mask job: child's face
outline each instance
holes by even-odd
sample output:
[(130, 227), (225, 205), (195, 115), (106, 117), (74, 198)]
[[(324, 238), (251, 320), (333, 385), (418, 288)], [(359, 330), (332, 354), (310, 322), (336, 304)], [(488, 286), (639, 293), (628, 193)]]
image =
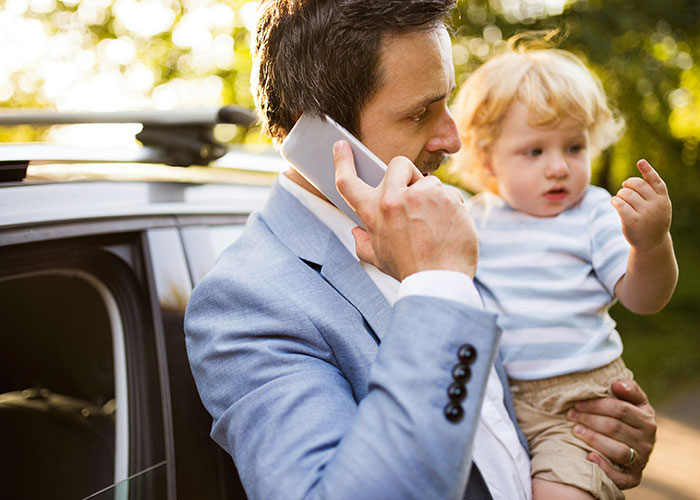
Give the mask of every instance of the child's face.
[(554, 216), (574, 205), (581, 199), (590, 180), (590, 162), (588, 148), (589, 139), (587, 130), (572, 119), (563, 120), (556, 128), (539, 128), (528, 125), (528, 109), (520, 102), (514, 102), (502, 120), (499, 135), (486, 152), (486, 165), (496, 178), (500, 196), (513, 208), (532, 215), (543, 217)]

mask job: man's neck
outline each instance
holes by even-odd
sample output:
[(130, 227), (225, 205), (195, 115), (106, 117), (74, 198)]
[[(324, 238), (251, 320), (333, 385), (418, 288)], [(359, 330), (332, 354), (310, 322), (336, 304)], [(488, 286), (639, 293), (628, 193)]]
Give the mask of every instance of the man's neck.
[(282, 174), (300, 186), (316, 196), (326, 201), (329, 201), (323, 194), (310, 183), (295, 169), (290, 167)]

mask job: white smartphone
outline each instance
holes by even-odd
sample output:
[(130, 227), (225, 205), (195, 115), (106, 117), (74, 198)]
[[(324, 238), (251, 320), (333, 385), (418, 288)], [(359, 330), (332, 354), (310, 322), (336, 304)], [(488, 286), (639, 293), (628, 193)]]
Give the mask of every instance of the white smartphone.
[(327, 116), (319, 117), (304, 114), (298, 120), (281, 145), (281, 155), (332, 203), (346, 214), (360, 227), (364, 227), (361, 220), (340, 195), (335, 186), (335, 173), (332, 147), (337, 140), (344, 140), (350, 144), (353, 154), (358, 177), (374, 188), (381, 182), (387, 167), (382, 161), (354, 136), (341, 126)]

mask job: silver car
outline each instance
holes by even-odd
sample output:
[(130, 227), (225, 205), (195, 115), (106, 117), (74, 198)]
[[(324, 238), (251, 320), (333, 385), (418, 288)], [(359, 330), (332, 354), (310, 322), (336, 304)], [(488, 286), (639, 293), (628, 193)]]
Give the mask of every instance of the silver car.
[(0, 499), (245, 499), (232, 460), (209, 437), (211, 419), (200, 402), (186, 358), (183, 324), (184, 310), (193, 286), (211, 268), (219, 253), (238, 237), (250, 212), (263, 207), (270, 185), (283, 163), (277, 154), (227, 150), (213, 139), (211, 128), (222, 121), (246, 126), (254, 117), (244, 109), (228, 108), (210, 111), (86, 114), (20, 113), (0, 115), (0, 125), (94, 122), (136, 122), (144, 124), (139, 138), (145, 146), (132, 150), (75, 149), (33, 144), (0, 144), (0, 461)]

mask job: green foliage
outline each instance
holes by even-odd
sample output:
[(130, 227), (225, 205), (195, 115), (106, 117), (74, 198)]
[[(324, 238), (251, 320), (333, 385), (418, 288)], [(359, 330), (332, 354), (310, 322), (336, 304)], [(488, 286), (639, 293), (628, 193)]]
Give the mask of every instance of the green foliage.
[[(675, 295), (664, 311), (651, 316), (636, 316), (617, 304), (611, 312), (623, 337), (627, 362), (654, 400), (661, 401), (686, 384), (700, 382), (700, 307), (698, 248), (700, 244), (696, 215), (700, 210), (700, 171), (697, 158), (700, 130), (700, 3), (690, 0), (655, 2), (639, 0), (586, 0), (570, 2), (561, 13), (550, 15), (537, 8), (544, 2), (488, 2), (481, 0), (464, 0), (459, 2), (455, 19), (455, 61), (460, 83), (476, 67), (492, 55), (504, 50), (505, 40), (520, 31), (559, 29), (565, 35), (559, 46), (580, 56), (600, 78), (612, 103), (626, 120), (626, 133), (619, 143), (604, 154), (594, 169), (594, 182), (614, 193), (625, 178), (637, 174), (635, 166), (637, 158), (647, 158), (665, 179), (674, 205), (673, 233), (680, 269), (680, 279)], [(499, 5), (516, 5), (513, 9), (500, 9)]]
[[(618, 306), (613, 311), (625, 340), (627, 360), (645, 386), (660, 398), (680, 381), (700, 378), (698, 315), (700, 267), (697, 260), (700, 239), (695, 216), (700, 210), (700, 170), (697, 165), (700, 137), (700, 3), (695, 0), (570, 0), (557, 9), (543, 0), (460, 0), (453, 17), (455, 65), (458, 83), (489, 57), (505, 49), (508, 37), (525, 30), (562, 30), (561, 48), (576, 52), (600, 78), (613, 104), (627, 121), (626, 135), (600, 158), (594, 169), (594, 182), (614, 192), (626, 177), (637, 174), (635, 164), (638, 157), (648, 158), (666, 180), (674, 205), (673, 233), (682, 275), (677, 292), (665, 311), (649, 317), (634, 316)], [(46, 2), (5, 0), (5, 10), (0, 12), (0, 30), (16, 29), (15, 38), (31, 32), (24, 45), (4, 48), (27, 56), (27, 64), (7, 64), (0, 74), (0, 107), (56, 107), (60, 109), (111, 109), (236, 104), (254, 106), (249, 88), (251, 20), (256, 2), (241, 0), (58, 0), (49, 12), (42, 10)], [(23, 127), (0, 129), (1, 141), (41, 140), (46, 131)], [(266, 143), (258, 128), (222, 130), (222, 134), (229, 142)], [(45, 40), (42, 59), (31, 60), (29, 56), (41, 48), (42, 33)]]

